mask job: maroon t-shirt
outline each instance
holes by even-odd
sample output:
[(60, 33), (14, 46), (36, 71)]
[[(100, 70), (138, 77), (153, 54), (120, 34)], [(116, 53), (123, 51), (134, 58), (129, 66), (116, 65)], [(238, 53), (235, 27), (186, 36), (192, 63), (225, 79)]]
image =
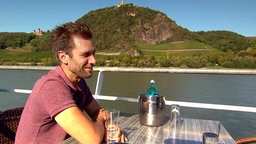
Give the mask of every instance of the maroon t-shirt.
[(17, 131), (16, 135), (15, 144), (44, 143), (50, 143), (48, 144), (58, 143), (69, 137), (69, 136), (57, 123), (54, 118), (57, 114), (66, 109), (75, 106), (79, 107), (83, 112), (86, 106), (92, 101), (93, 97), (84, 79), (81, 79), (78, 84), (80, 90), (76, 89), (66, 76), (61, 67), (59, 66), (51, 71), (45, 76), (44, 76), (37, 81), (29, 97), (23, 111)]

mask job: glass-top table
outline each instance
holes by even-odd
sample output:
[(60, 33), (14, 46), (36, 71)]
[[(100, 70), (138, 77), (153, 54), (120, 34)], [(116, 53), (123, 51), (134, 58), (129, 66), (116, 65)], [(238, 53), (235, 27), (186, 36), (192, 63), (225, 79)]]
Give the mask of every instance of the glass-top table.
[[(218, 121), (208, 120), (195, 119), (185, 118), (181, 118), (179, 126), (173, 126), (168, 117), (166, 117), (166, 122), (163, 126), (155, 127), (144, 126), (140, 124), (139, 118), (139, 114), (130, 115), (132, 114), (121, 114), (120, 119), (120, 126), (123, 132), (128, 139), (128, 143), (133, 144), (203, 144), (203, 133), (206, 132), (206, 125), (209, 128), (215, 128)], [(234, 140), (222, 125), (221, 126), (219, 138), (219, 144), (237, 144)], [(71, 137), (64, 141), (63, 140), (63, 144), (76, 144), (80, 143)]]

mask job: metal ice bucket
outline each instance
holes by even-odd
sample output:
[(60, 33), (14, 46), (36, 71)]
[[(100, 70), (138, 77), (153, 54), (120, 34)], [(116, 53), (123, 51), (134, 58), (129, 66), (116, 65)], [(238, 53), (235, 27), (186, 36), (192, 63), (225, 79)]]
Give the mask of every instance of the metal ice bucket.
[(160, 126), (164, 124), (165, 122), (165, 97), (163, 96), (151, 96), (151, 97), (144, 95), (146, 94), (141, 94), (138, 96), (139, 102), (139, 112), (140, 122), (142, 125), (151, 126)]

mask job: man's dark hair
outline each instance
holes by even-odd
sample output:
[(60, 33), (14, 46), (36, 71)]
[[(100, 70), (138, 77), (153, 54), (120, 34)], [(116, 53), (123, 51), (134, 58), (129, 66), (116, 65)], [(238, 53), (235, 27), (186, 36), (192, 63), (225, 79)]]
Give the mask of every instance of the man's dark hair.
[(60, 63), (60, 61), (58, 57), (58, 51), (63, 51), (72, 57), (72, 55), (71, 51), (74, 47), (73, 37), (75, 36), (83, 38), (88, 40), (93, 38), (93, 36), (92, 32), (89, 27), (85, 24), (79, 23), (74, 23), (70, 22), (62, 25), (58, 26), (53, 30), (52, 35), (52, 40), (51, 42), (52, 46), (52, 50), (55, 56), (58, 63), (59, 65)]

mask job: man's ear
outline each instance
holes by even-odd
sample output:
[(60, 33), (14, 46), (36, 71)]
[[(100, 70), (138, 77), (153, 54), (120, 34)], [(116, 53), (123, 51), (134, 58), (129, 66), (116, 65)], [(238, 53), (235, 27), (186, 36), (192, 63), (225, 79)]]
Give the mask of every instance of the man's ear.
[(69, 57), (68, 53), (67, 55), (64, 51), (59, 51), (58, 54), (58, 56), (61, 62), (65, 64), (68, 64)]

